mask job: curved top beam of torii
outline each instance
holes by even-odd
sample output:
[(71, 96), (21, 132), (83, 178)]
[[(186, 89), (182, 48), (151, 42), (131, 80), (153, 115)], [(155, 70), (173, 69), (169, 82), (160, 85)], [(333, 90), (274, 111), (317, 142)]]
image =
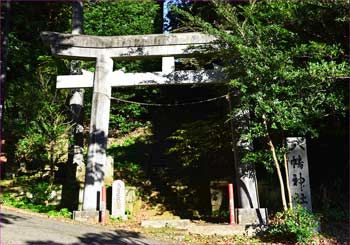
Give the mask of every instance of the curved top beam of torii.
[(197, 32), (185, 33), (163, 34), (134, 35), (120, 36), (98, 36), (82, 35), (66, 34), (54, 32), (42, 32), (41, 36), (44, 42), (50, 44), (52, 53), (59, 56), (65, 57), (85, 59), (93, 59), (103, 55), (117, 59), (149, 57), (180, 56), (188, 56), (196, 51), (195, 46), (197, 48), (210, 43), (217, 39), (213, 36)]

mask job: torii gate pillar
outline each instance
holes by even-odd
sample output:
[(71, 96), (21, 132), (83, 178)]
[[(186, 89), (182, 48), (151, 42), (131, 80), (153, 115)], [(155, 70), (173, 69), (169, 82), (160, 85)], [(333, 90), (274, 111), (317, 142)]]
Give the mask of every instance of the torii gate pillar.
[(93, 95), (90, 128), (90, 142), (88, 152), (88, 159), (86, 169), (85, 185), (84, 189), (83, 210), (88, 211), (95, 211), (99, 204), (98, 196), (97, 193), (99, 193), (103, 184), (104, 176), (104, 169), (106, 162), (106, 154), (109, 120), (110, 104), (111, 88), (109, 78), (113, 71), (113, 59), (105, 55), (102, 55), (96, 58), (96, 69), (94, 77)]

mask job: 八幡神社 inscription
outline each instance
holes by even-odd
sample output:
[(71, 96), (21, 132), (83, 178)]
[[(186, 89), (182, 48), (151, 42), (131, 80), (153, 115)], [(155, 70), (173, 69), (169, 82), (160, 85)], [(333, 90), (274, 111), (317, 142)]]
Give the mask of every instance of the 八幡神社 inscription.
[(298, 203), (312, 213), (311, 195), (309, 177), (308, 163), (307, 156), (306, 139), (303, 137), (287, 137), (287, 143), (289, 151), (288, 156), (288, 169), (290, 186), (293, 203), (294, 208)]

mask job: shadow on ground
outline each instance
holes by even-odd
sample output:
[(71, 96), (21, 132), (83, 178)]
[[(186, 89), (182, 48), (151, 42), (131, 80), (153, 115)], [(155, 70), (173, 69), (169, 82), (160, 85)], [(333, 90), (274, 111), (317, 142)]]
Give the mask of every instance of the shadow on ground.
[(24, 218), (16, 215), (10, 214), (6, 214), (2, 213), (0, 216), (0, 227), (2, 227), (1, 223), (2, 224), (13, 224), (13, 221), (24, 220), (26, 219)]
[[(81, 236), (76, 237), (80, 241), (76, 243), (68, 243), (72, 245), (87, 244), (150, 244), (152, 243), (145, 242), (145, 237), (136, 232), (122, 231), (116, 231), (112, 232), (92, 233), (87, 233)], [(54, 241), (48, 240), (37, 240), (33, 241), (27, 241), (26, 244), (67, 244), (65, 243), (58, 243)]]

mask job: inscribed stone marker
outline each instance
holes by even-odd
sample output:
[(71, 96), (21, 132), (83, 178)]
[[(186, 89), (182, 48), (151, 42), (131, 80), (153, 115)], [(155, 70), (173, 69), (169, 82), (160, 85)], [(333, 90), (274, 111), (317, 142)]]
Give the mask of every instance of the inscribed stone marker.
[[(244, 152), (249, 152), (253, 150), (253, 145), (245, 138), (241, 137), (237, 139), (236, 147), (236, 151), (235, 157), (237, 157), (236, 161), (237, 173), (238, 175), (236, 179), (239, 190), (238, 194), (239, 196), (239, 201), (241, 208), (248, 209), (250, 208), (253, 209), (259, 208), (259, 197), (257, 187), (257, 183), (255, 166), (251, 163), (242, 164), (240, 155)], [(236, 125), (237, 131), (240, 132), (247, 128), (248, 122), (250, 116), (248, 111), (240, 111), (235, 115)]]
[(312, 212), (311, 193), (310, 188), (309, 175), (307, 154), (306, 141), (305, 137), (287, 137), (287, 143), (289, 151), (288, 156), (288, 166), (289, 180), (292, 198), (294, 208), (298, 203), (305, 208), (310, 212)]
[(117, 180), (113, 182), (112, 189), (112, 215), (110, 215), (114, 218), (117, 218), (122, 217), (123, 220), (127, 219), (126, 215), (125, 214), (125, 186), (124, 182), (120, 180)]

